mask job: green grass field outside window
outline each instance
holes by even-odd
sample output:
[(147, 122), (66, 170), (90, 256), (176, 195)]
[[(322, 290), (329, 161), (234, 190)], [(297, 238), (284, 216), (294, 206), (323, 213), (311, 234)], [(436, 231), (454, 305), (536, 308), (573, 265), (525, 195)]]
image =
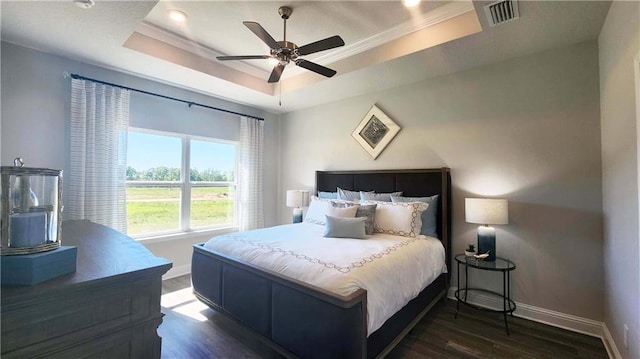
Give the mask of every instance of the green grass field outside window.
[[(180, 230), (180, 189), (176, 188), (152, 187), (127, 187), (127, 205), (128, 235), (135, 235)], [(193, 187), (192, 191), (191, 206), (191, 219), (190, 228), (195, 229), (217, 225), (235, 223), (234, 212), (234, 187)]]

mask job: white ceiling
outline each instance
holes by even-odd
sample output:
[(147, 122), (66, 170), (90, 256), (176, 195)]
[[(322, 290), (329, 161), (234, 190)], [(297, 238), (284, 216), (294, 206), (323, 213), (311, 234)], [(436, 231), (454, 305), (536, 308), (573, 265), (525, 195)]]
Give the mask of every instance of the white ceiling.
[[(537, 52), (597, 38), (609, 8), (609, 1), (518, 1), (520, 18), (496, 27), (488, 27), (483, 8), (489, 1), (423, 1), (417, 8), (407, 9), (398, 1), (98, 1), (92, 9), (81, 9), (69, 1), (1, 1), (1, 40), (73, 59), (129, 73), (278, 113), (304, 108), (422, 80)], [(289, 64), (285, 70), (280, 84), (267, 84), (271, 67), (266, 60), (234, 61), (219, 62), (214, 57), (218, 55), (268, 55), (268, 47), (243, 25), (243, 21), (258, 21), (278, 42), (283, 36), (283, 22), (276, 10), (283, 5), (293, 7), (293, 13), (287, 24), (287, 39), (299, 46), (338, 34), (347, 44), (343, 47), (310, 55), (303, 58), (337, 70), (337, 76), (327, 78)], [(167, 15), (167, 9), (180, 9), (189, 15), (184, 24), (171, 22)]]

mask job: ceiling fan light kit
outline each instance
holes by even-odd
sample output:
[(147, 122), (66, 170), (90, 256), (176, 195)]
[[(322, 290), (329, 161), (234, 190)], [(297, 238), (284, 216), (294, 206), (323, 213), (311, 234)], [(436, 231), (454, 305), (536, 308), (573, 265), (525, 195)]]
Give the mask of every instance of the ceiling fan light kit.
[(279, 81), (284, 69), (290, 62), (294, 62), (298, 66), (327, 77), (331, 77), (335, 75), (336, 71), (323, 66), (301, 58), (299, 57), (326, 50), (346, 45), (341, 37), (337, 35), (299, 47), (294, 43), (286, 40), (286, 22), (292, 14), (293, 9), (284, 5), (277, 10), (284, 22), (284, 35), (282, 41), (276, 41), (258, 22), (246, 21), (242, 23), (266, 44), (270, 47), (270, 55), (217, 56), (219, 61), (238, 60), (266, 59), (274, 62), (275, 64), (268, 80), (269, 83), (275, 83)]

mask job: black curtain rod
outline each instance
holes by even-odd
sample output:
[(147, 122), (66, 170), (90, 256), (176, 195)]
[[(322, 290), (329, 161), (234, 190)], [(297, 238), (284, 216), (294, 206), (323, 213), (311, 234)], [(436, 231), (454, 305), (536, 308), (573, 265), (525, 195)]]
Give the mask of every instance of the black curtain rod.
[(74, 79), (86, 80), (102, 84), (120, 88), (145, 94), (159, 97), (184, 103), (188, 105), (189, 107), (194, 106), (198, 106), (218, 111), (247, 117), (262, 121), (264, 121), (264, 118), (254, 116), (233, 111), (215, 107), (194, 102), (180, 99), (159, 94), (137, 89), (121, 85), (111, 83), (90, 78), (86, 77), (76, 74), (70, 74), (69, 76)]

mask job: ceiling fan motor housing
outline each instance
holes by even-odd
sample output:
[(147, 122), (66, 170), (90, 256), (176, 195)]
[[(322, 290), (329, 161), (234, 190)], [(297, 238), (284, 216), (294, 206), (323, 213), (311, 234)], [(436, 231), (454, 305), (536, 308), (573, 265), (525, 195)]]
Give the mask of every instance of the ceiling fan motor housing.
[(287, 41), (277, 41), (281, 48), (277, 49), (271, 49), (270, 54), (279, 60), (280, 64), (288, 64), (290, 60), (295, 60), (298, 56), (295, 50), (299, 47), (295, 43)]
[(327, 50), (341, 46), (345, 44), (340, 36), (333, 36), (299, 47), (293, 42), (287, 41), (286, 34), (286, 23), (293, 11), (289, 6), (282, 6), (277, 10), (284, 22), (284, 37), (282, 41), (276, 41), (259, 23), (252, 21), (246, 21), (242, 23), (264, 42), (270, 49), (270, 55), (221, 56), (216, 57), (220, 61), (233, 60), (266, 59), (273, 58), (278, 60), (278, 64), (275, 65), (268, 80), (269, 83), (278, 82), (285, 67), (292, 61), (298, 66), (327, 77), (331, 77), (335, 75), (336, 71), (323, 66), (301, 58), (299, 57), (322, 51)]

